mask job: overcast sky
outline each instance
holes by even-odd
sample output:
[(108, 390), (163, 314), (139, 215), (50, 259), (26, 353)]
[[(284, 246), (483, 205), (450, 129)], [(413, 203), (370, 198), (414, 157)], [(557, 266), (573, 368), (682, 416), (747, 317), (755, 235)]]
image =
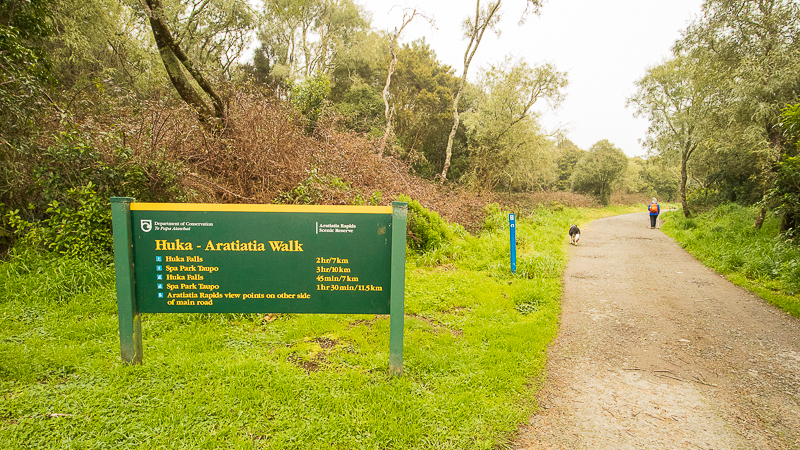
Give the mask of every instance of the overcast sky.
[[(646, 136), (647, 120), (633, 118), (633, 108), (626, 108), (626, 99), (634, 93), (634, 82), (642, 77), (649, 66), (656, 65), (669, 56), (671, 47), (685, 27), (700, 14), (702, 0), (552, 0), (546, 1), (539, 16), (530, 16), (522, 27), (518, 25), (525, 4), (525, 0), (504, 0), (500, 36), (486, 34), (470, 67), (468, 79), (474, 81), (481, 67), (503, 60), (506, 55), (524, 59), (531, 65), (549, 62), (562, 72), (567, 72), (570, 83), (566, 92), (566, 100), (556, 111), (544, 109), (542, 122), (547, 129), (566, 129), (567, 137), (581, 148), (587, 150), (597, 141), (607, 139), (630, 156), (644, 156), (646, 152), (638, 141)], [(466, 43), (460, 25), (466, 17), (475, 12), (475, 0), (355, 0), (372, 14), (374, 29), (393, 30), (402, 21), (402, 7), (416, 8), (435, 19), (435, 28), (418, 18), (404, 31), (401, 42), (410, 42), (424, 36), (442, 62), (453, 67), (457, 76), (461, 76)]]

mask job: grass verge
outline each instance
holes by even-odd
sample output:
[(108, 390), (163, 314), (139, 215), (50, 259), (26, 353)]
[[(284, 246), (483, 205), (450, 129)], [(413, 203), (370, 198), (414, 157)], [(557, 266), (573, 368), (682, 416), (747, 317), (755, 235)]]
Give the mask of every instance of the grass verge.
[(407, 266), (404, 376), (392, 378), (387, 375), (389, 317), (369, 315), (281, 315), (272, 321), (255, 314), (164, 314), (143, 316), (144, 365), (130, 367), (120, 364), (113, 268), (108, 265), (23, 252), (0, 264), (0, 440), (7, 449), (147, 448), (152, 449), (222, 448), (229, 449), (489, 449), (507, 446), (520, 424), (535, 410), (535, 395), (541, 379), (547, 345), (556, 334), (560, 310), (561, 274), (566, 263), (567, 227), (572, 223), (582, 224), (599, 217), (643, 210), (630, 208), (537, 210), (518, 214), (518, 275), (508, 273), (507, 214), (498, 210), (487, 217), (485, 229), (476, 237), (457, 230), (452, 241), (422, 255), (410, 254)]
[(754, 292), (772, 304), (800, 318), (800, 247), (778, 237), (779, 222), (776, 217), (768, 217), (760, 230), (753, 228), (757, 212), (754, 208), (747, 208), (734, 204), (727, 204), (690, 219), (684, 218), (681, 210), (665, 214), (664, 232), (675, 239), (679, 244), (706, 265), (724, 275), (732, 282)]

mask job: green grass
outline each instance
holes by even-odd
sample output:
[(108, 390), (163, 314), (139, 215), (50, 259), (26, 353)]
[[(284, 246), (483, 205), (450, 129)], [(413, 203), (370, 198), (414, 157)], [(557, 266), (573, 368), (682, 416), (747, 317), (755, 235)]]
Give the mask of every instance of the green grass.
[(546, 346), (556, 334), (560, 310), (561, 274), (566, 263), (566, 230), (570, 223), (583, 224), (594, 218), (639, 210), (644, 208), (538, 210), (518, 215), (519, 273), (511, 276), (508, 269), (507, 215), (499, 211), (488, 218), (486, 230), (477, 237), (455, 230), (460, 237), (440, 248), (421, 255), (409, 254), (407, 266), (404, 375), (393, 378), (388, 375), (388, 316), (365, 315), (281, 315), (270, 323), (261, 315), (152, 314), (143, 316), (144, 365), (129, 367), (120, 363), (113, 268), (107, 265), (24, 252), (0, 264), (0, 441), (5, 449), (169, 448), (316, 449), (490, 449), (508, 445), (518, 427), (536, 409), (535, 398), (543, 373)]
[(773, 216), (769, 216), (760, 230), (754, 228), (757, 210), (728, 203), (691, 219), (684, 218), (681, 210), (665, 214), (666, 222), (662, 230), (706, 265), (723, 274), (732, 282), (756, 293), (766, 300), (795, 316), (800, 317), (800, 247), (778, 237), (779, 219)]

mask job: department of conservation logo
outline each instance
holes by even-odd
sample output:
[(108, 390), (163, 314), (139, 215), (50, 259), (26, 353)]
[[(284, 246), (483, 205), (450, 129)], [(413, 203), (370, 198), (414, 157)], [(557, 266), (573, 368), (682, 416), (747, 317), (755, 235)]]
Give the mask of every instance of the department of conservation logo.
[(142, 231), (146, 232), (150, 232), (152, 229), (152, 220), (146, 219), (142, 219), (141, 222), (141, 227)]

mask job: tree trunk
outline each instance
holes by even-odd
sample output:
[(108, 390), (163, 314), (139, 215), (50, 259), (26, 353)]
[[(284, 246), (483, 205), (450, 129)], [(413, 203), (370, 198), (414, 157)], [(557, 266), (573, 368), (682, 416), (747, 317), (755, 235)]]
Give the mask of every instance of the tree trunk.
[(386, 112), (386, 123), (383, 137), (382, 137), (379, 145), (378, 154), (379, 156), (383, 156), (384, 150), (389, 137), (391, 134), (392, 130), (391, 126), (391, 122), (395, 108), (391, 106), (391, 109)]
[[(766, 127), (770, 146), (773, 150), (773, 157), (774, 159), (770, 165), (770, 169), (764, 175), (765, 181), (765, 185), (769, 185), (774, 183), (777, 177), (778, 168), (783, 156), (783, 146), (781, 142), (781, 134), (776, 131), (777, 127), (776, 124), (770, 123)], [(754, 228), (761, 229), (765, 220), (767, 211), (767, 207), (762, 207), (754, 224)], [(786, 224), (787, 215), (784, 215), (781, 225), (781, 234), (785, 231), (783, 228)], [(766, 199), (766, 191), (762, 199)]]
[(763, 207), (760, 210), (755, 223), (754, 224), (754, 228), (755, 228), (760, 230), (762, 227), (766, 217), (767, 208)]
[(389, 65), (387, 79), (382, 94), (385, 107), (385, 118), (386, 120), (385, 131), (380, 144), (378, 153), (382, 156), (387, 141), (391, 133), (391, 121), (394, 111), (394, 107), (390, 107), (388, 99), (392, 76), (397, 66), (397, 42), (404, 29), (413, 19), (418, 14), (415, 8), (410, 15), (404, 13), (402, 25), (398, 30), (396, 27), (390, 43), (390, 51), (392, 58)]
[[(223, 102), (211, 85), (195, 67), (193, 63), (175, 41), (163, 15), (163, 7), (159, 0), (144, 0), (143, 5), (149, 20), (160, 55), (171, 82), (183, 100), (197, 111), (203, 123), (224, 122), (226, 116)], [(192, 83), (193, 79), (203, 92), (210, 97), (213, 108), (204, 100), (200, 91)], [(192, 78), (187, 77), (187, 72)]]
[(691, 213), (689, 209), (686, 197), (687, 173), (687, 164), (688, 156), (686, 152), (683, 151), (681, 161), (681, 175), (680, 190), (681, 202), (683, 211), (686, 218), (691, 218)]
[(488, 27), (492, 25), (492, 20), (495, 14), (499, 11), (501, 0), (499, 0), (495, 3), (490, 5), (485, 17), (481, 18), (480, 4), (480, 0), (477, 0), (475, 22), (470, 31), (470, 40), (464, 58), (464, 69), (453, 105), (454, 117), (454, 123), (449, 136), (446, 151), (446, 157), (443, 170), (439, 177), (442, 184), (446, 181), (452, 155), (452, 147), (454, 139), (460, 120), (458, 109), (458, 105), (463, 91), (470, 63), (481, 41), (483, 35)]
[[(454, 123), (449, 136), (446, 151), (446, 157), (442, 173), (440, 174), (441, 182), (442, 184), (447, 178), (447, 173), (449, 169), (452, 155), (452, 148), (455, 135), (459, 124), (460, 118), (458, 110), (458, 105), (463, 89), (463, 78), (454, 101), (453, 111), (454, 117)], [(466, 77), (466, 69), (464, 75)]]
[(378, 154), (382, 156), (389, 136), (391, 132), (391, 121), (394, 110), (394, 108), (390, 107), (388, 99), (392, 75), (396, 68), (397, 62), (396, 48), (395, 48), (397, 36), (397, 33), (394, 40), (391, 45), (390, 50), (392, 57), (388, 71), (387, 79), (382, 94), (385, 107), (385, 119), (386, 121), (384, 134), (379, 144)]

